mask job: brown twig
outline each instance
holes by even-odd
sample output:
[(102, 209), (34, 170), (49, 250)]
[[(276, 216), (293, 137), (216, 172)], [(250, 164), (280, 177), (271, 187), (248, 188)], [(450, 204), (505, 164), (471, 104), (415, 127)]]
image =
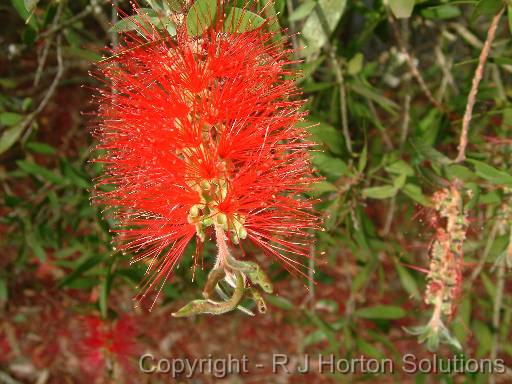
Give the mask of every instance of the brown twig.
[(351, 154), (353, 153), (352, 146), (352, 141), (350, 135), (348, 124), (347, 100), (346, 89), (343, 73), (338, 59), (336, 58), (335, 53), (331, 45), (328, 45), (329, 54), (329, 58), (335, 72), (335, 76), (339, 87), (340, 99), (340, 110), (342, 130), (348, 152)]
[(445, 109), (438, 100), (435, 99), (432, 93), (427, 86), (424, 80), (415, 63), (412, 54), (408, 50), (405, 44), (402, 39), (394, 18), (390, 13), (389, 17), (389, 21), (392, 27), (396, 39), (400, 49), (405, 57), (411, 72), (411, 75), (415, 78), (419, 85), (422, 91), (432, 104), (441, 112), (445, 112)]
[[(53, 40), (53, 35), (47, 35), (50, 37), (46, 41), (44, 45), (42, 53), (38, 61), (38, 67), (35, 74), (33, 85), (35, 87), (37, 87), (39, 83), (45, 66), (47, 61), (48, 56)], [(58, 7), (53, 21), (51, 25), (51, 30), (57, 27), (64, 8), (64, 2), (61, 2)]]
[[(295, 57), (299, 57), (299, 43), (297, 37), (296, 31), (297, 31), (295, 23), (293, 21), (289, 21), (289, 26), (290, 36), (292, 43), (294, 53)], [(293, 0), (287, 0), (286, 3), (288, 15), (292, 14), (294, 10)]]
[[(325, 44), (325, 48), (327, 52), (329, 60), (335, 74), (336, 81), (339, 87), (340, 97), (340, 112), (342, 131), (347, 149), (350, 154), (353, 155), (352, 142), (348, 125), (347, 99), (346, 88), (342, 68), (340, 63), (336, 56), (336, 51), (328, 39)], [(321, 7), (317, 4), (314, 10), (318, 17), (325, 36), (330, 36), (329, 26), (325, 15)]]
[[(58, 67), (57, 68), (57, 72), (48, 90), (38, 106), (34, 111), (27, 115), (25, 119), (20, 123), (24, 130), (31, 124), (38, 114), (42, 112), (54, 94), (61, 79), (63, 75), (64, 71), (64, 67), (62, 55), (62, 36), (58, 35), (56, 42), (56, 50)], [(25, 133), (21, 141), (23, 142), (27, 140), (30, 134), (31, 130), (29, 128)]]
[(61, 24), (53, 23), (51, 28), (44, 32), (39, 35), (39, 39), (48, 38), (68, 27), (87, 16), (93, 11), (93, 7), (91, 5), (87, 5), (84, 10), (64, 21)]
[(479, 62), (473, 78), (472, 85), (469, 95), (463, 119), (462, 128), (458, 149), (458, 154), (454, 161), (457, 163), (465, 160), (465, 153), (468, 142), (468, 135), (469, 127), (472, 117), (473, 110), (476, 100), (479, 84), (483, 76), (484, 69), (490, 50), (492, 43), (494, 40), (500, 19), (504, 12), (505, 8), (503, 6), (498, 13), (493, 18), (488, 31), (486, 39), (479, 57)]

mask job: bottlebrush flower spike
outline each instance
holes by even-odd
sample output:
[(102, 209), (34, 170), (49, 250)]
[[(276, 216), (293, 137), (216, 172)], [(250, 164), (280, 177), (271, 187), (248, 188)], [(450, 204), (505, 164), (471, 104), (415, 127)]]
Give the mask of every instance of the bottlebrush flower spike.
[(136, 341), (137, 333), (135, 324), (131, 318), (125, 317), (121, 317), (113, 323), (108, 323), (97, 317), (93, 316), (87, 316), (82, 319), (79, 329), (81, 333), (81, 337), (77, 341), (77, 350), (81, 359), (83, 372), (91, 376), (101, 376), (104, 371), (110, 371), (117, 376), (121, 374), (120, 369), (126, 374), (132, 373), (133, 369), (132, 359), (136, 356), (139, 351), (139, 347)]
[[(276, 259), (290, 272), (304, 275), (301, 258), (307, 257), (313, 237), (311, 230), (318, 227), (318, 220), (312, 209), (312, 201), (301, 196), (315, 180), (307, 151), (312, 145), (305, 130), (296, 126), (305, 116), (290, 66), (290, 50), (284, 48), (276, 33), (268, 31), (272, 20), (263, 20), (260, 16), (218, 2), (216, 12), (210, 11), (207, 17), (192, 8), (187, 17), (183, 14), (173, 15), (170, 20), (188, 20), (176, 25), (176, 36), (158, 29), (142, 11), (138, 10), (137, 33), (126, 33), (123, 44), (98, 66), (107, 83), (100, 91), (99, 106), (100, 126), (98, 130), (100, 160), (105, 166), (105, 176), (97, 182), (95, 202), (113, 208), (118, 224), (116, 242), (118, 249), (135, 254), (133, 261), (145, 261), (149, 266), (140, 300), (151, 290), (160, 290), (179, 261), (187, 245), (195, 239), (196, 246), (195, 265), (203, 242), (215, 237), (219, 254), (204, 293), (205, 299), (192, 302), (176, 316), (198, 313), (224, 313), (237, 307), (249, 281), (270, 293), (272, 284), (256, 263), (236, 260), (229, 251), (234, 244), (241, 248), (250, 241), (267, 255)], [(190, 34), (191, 11), (196, 13), (195, 27), (204, 31), (196, 35)], [(229, 300), (219, 285), (223, 280), (235, 290)], [(226, 301), (222, 303), (211, 300), (215, 289)], [(253, 289), (253, 299), (263, 308), (261, 296)], [(247, 25), (247, 20), (261, 20), (258, 27)], [(113, 189), (105, 191), (104, 185), (114, 185)]]

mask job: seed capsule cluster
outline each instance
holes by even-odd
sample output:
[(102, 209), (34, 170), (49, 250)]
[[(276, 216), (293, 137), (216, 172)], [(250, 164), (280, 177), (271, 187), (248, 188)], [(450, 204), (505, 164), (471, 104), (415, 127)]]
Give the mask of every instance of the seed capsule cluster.
[(453, 316), (455, 311), (455, 299), (459, 296), (460, 290), (463, 259), (462, 245), (466, 237), (468, 221), (463, 209), (463, 199), (460, 192), (455, 185), (435, 193), (433, 197), (434, 206), (439, 215), (446, 223), (445, 227), (436, 228), (436, 235), (430, 251), (431, 262), (429, 272), (427, 277), (428, 281), (427, 290), (425, 297), (425, 302), (430, 305), (440, 305), (440, 312), (449, 317)]

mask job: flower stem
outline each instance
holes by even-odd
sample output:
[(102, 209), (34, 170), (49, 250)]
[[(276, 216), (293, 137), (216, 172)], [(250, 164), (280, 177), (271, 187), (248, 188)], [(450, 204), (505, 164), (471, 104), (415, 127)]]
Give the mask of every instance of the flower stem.
[(218, 252), (217, 257), (214, 268), (220, 268), (224, 269), (228, 263), (228, 259), (231, 257), (227, 243), (227, 238), (225, 234), (224, 230), (221, 225), (215, 224), (216, 241)]

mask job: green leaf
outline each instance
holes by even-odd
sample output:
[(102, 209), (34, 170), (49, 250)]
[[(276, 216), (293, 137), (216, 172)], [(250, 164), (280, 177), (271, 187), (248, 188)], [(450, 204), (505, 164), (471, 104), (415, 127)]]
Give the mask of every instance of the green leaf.
[(427, 207), (431, 205), (430, 201), (425, 196), (422, 192), (421, 188), (415, 184), (407, 183), (401, 190), (402, 193), (414, 200), (420, 204)]
[(8, 290), (7, 279), (3, 277), (1, 277), (0, 280), (0, 307), (7, 302), (8, 298)]
[(411, 143), (418, 152), (421, 155), (425, 158), (439, 164), (446, 165), (453, 163), (449, 158), (440, 152), (435, 149), (427, 143), (417, 140), (411, 140)]
[[(151, 27), (150, 22), (150, 12), (153, 16), (157, 15), (155, 11), (151, 9), (147, 8), (142, 8), (138, 10), (139, 14), (125, 17), (120, 20), (114, 25), (112, 26), (111, 31), (119, 33), (135, 30), (142, 29), (148, 29)], [(145, 12), (145, 15), (140, 14)]]
[(306, 310), (306, 313), (311, 322), (322, 332), (323, 332), (330, 345), (331, 349), (336, 352), (340, 350), (340, 344), (337, 339), (337, 335), (331, 325), (327, 323), (315, 313)]
[(390, 173), (399, 175), (403, 174), (407, 176), (414, 176), (414, 171), (412, 167), (408, 164), (402, 160), (399, 160), (385, 167), (385, 170)]
[(456, 6), (448, 4), (444, 4), (437, 6), (429, 7), (423, 10), (422, 10), (421, 14), (426, 18), (439, 20), (450, 19), (458, 17), (461, 15), (461, 10)]
[(0, 114), (0, 125), (11, 126), (17, 124), (22, 121), (23, 116), (19, 114), (10, 112), (3, 112), (1, 113)]
[(314, 9), (316, 5), (316, 1), (312, 0), (310, 0), (303, 3), (296, 8), (289, 16), (289, 21), (291, 22), (295, 22), (303, 19), (311, 14), (311, 13)]
[(475, 7), (471, 16), (471, 20), (473, 21), (480, 16), (489, 16), (497, 14), (500, 9), (504, 6), (502, 0), (480, 0)]
[(401, 283), (405, 290), (409, 293), (412, 298), (419, 299), (421, 296), (418, 287), (414, 278), (408, 270), (404, 267), (396, 260), (395, 264)]
[(476, 320), (472, 326), (473, 332), (477, 340), (477, 349), (475, 354), (477, 358), (481, 358), (488, 354), (492, 347), (493, 337), (492, 333), (485, 323), (480, 321)]
[(477, 175), (494, 184), (505, 185), (512, 187), (512, 175), (508, 172), (496, 169), (492, 166), (480, 161), (469, 159), (467, 160), (474, 164), (476, 173)]
[(27, 9), (25, 5), (25, 0), (11, 0), (11, 2), (13, 6), (16, 10), (22, 19), (34, 29), (37, 29), (37, 25), (36, 21), (34, 17), (31, 17), (31, 14)]
[(46, 260), (46, 252), (39, 238), (35, 232), (32, 231), (28, 232), (27, 230), (27, 233), (25, 237), (25, 242), (34, 253), (37, 258), (42, 262), (44, 263)]
[(383, 359), (385, 358), (385, 354), (377, 348), (371, 344), (367, 342), (361, 338), (357, 338), (356, 342), (358, 350), (361, 352), (366, 355), (375, 359)]
[(77, 47), (71, 46), (66, 46), (68, 47), (64, 47), (63, 51), (65, 55), (73, 57), (91, 62), (95, 62), (101, 60), (102, 56), (97, 54), (99, 53), (86, 49), (82, 49)]
[(330, 192), (335, 192), (339, 189), (333, 184), (326, 181), (319, 181), (321, 182), (314, 183), (311, 188), (311, 194), (315, 196), (318, 196), (325, 193)]
[(406, 312), (403, 308), (395, 306), (381, 305), (377, 305), (377, 306), (362, 308), (355, 311), (354, 315), (362, 318), (371, 319), (388, 319), (390, 320), (403, 318), (406, 314)]
[(80, 264), (78, 265), (76, 269), (62, 280), (58, 285), (59, 287), (63, 287), (67, 286), (71, 284), (85, 273), (94, 267), (98, 264), (103, 260), (103, 256), (99, 255), (95, 255), (86, 259)]
[(363, 173), (364, 169), (366, 168), (368, 157), (368, 148), (366, 144), (365, 145), (360, 155), (357, 169), (359, 173)]
[(407, 177), (407, 175), (403, 174), (401, 174), (399, 175), (393, 179), (393, 186), (397, 189), (401, 189), (405, 185)]
[(312, 345), (314, 345), (324, 341), (327, 337), (326, 335), (321, 329), (317, 329), (309, 334), (304, 338), (302, 342), (305, 348), (306, 347)]
[(258, 15), (249, 11), (239, 8), (231, 8), (229, 13), (224, 22), (224, 31), (231, 33), (237, 33), (251, 30), (256, 28), (264, 24), (265, 19)]
[(389, 0), (389, 5), (394, 15), (398, 18), (408, 18), (411, 16), (414, 6), (415, 0)]
[(328, 177), (333, 179), (337, 179), (342, 176), (348, 174), (348, 168), (345, 162), (339, 158), (335, 158), (323, 153), (313, 153), (312, 163), (316, 167), (324, 174)]
[(61, 177), (50, 170), (35, 163), (24, 160), (19, 160), (15, 163), (17, 163), (18, 167), (35, 177), (39, 177), (54, 184), (65, 185), (66, 181)]
[(449, 180), (456, 178), (462, 181), (468, 181), (474, 178), (475, 174), (470, 170), (466, 167), (459, 164), (452, 164), (454, 165), (447, 166), (445, 170), (447, 176)]
[(361, 53), (357, 53), (351, 58), (347, 64), (347, 70), (348, 74), (352, 75), (356, 75), (362, 70), (364, 62), (364, 55)]
[(211, 24), (215, 20), (217, 12), (217, 0), (197, 0), (190, 9), (187, 15), (186, 20), (187, 30), (190, 35), (193, 36), (201, 35), (204, 31), (206, 31)]
[(322, 299), (317, 301), (315, 305), (315, 309), (320, 310), (318, 311), (325, 310), (328, 312), (333, 313), (337, 312), (339, 310), (339, 306), (338, 304), (335, 300), (327, 299)]
[(328, 40), (331, 34), (336, 28), (346, 8), (347, 0), (319, 0), (318, 5), (306, 20), (302, 32), (301, 37), (305, 39), (305, 43), (306, 47), (303, 52), (305, 56), (310, 56), (320, 50)]
[(34, 152), (47, 155), (52, 155), (56, 153), (56, 149), (53, 147), (47, 144), (40, 142), (30, 142), (26, 144), (27, 149), (28, 149)]
[(266, 301), (272, 305), (281, 309), (286, 310), (293, 310), (295, 306), (294, 305), (294, 304), (287, 299), (283, 297), (278, 296), (266, 295), (265, 297), (265, 301)]
[(344, 151), (344, 139), (340, 131), (320, 119), (310, 116), (308, 120), (300, 125), (306, 126), (307, 129), (311, 134), (313, 141), (323, 144), (333, 153), (337, 155), (343, 155)]
[(509, 31), (512, 32), (512, 3), (510, 3), (507, 10), (508, 16)]
[(15, 125), (3, 131), (0, 137), (0, 154), (8, 150), (18, 139), (21, 135), (24, 129), (23, 125)]
[(108, 269), (106, 277), (102, 281), (100, 286), (99, 299), (99, 303), (100, 312), (103, 318), (107, 318), (108, 310), (108, 298), (110, 290), (112, 285), (112, 281), (115, 275), (111, 273), (111, 264)]
[(27, 11), (31, 12), (36, 6), (38, 4), (39, 0), (24, 0), (24, 5), (27, 10)]
[(349, 85), (350, 89), (358, 94), (375, 102), (380, 106), (391, 114), (395, 114), (399, 107), (394, 101), (382, 95), (379, 91), (372, 87), (368, 85), (357, 82), (351, 82)]
[(380, 186), (376, 187), (365, 188), (362, 193), (365, 198), (382, 199), (386, 199), (395, 196), (398, 190), (399, 189), (394, 186), (388, 185), (384, 186)]

